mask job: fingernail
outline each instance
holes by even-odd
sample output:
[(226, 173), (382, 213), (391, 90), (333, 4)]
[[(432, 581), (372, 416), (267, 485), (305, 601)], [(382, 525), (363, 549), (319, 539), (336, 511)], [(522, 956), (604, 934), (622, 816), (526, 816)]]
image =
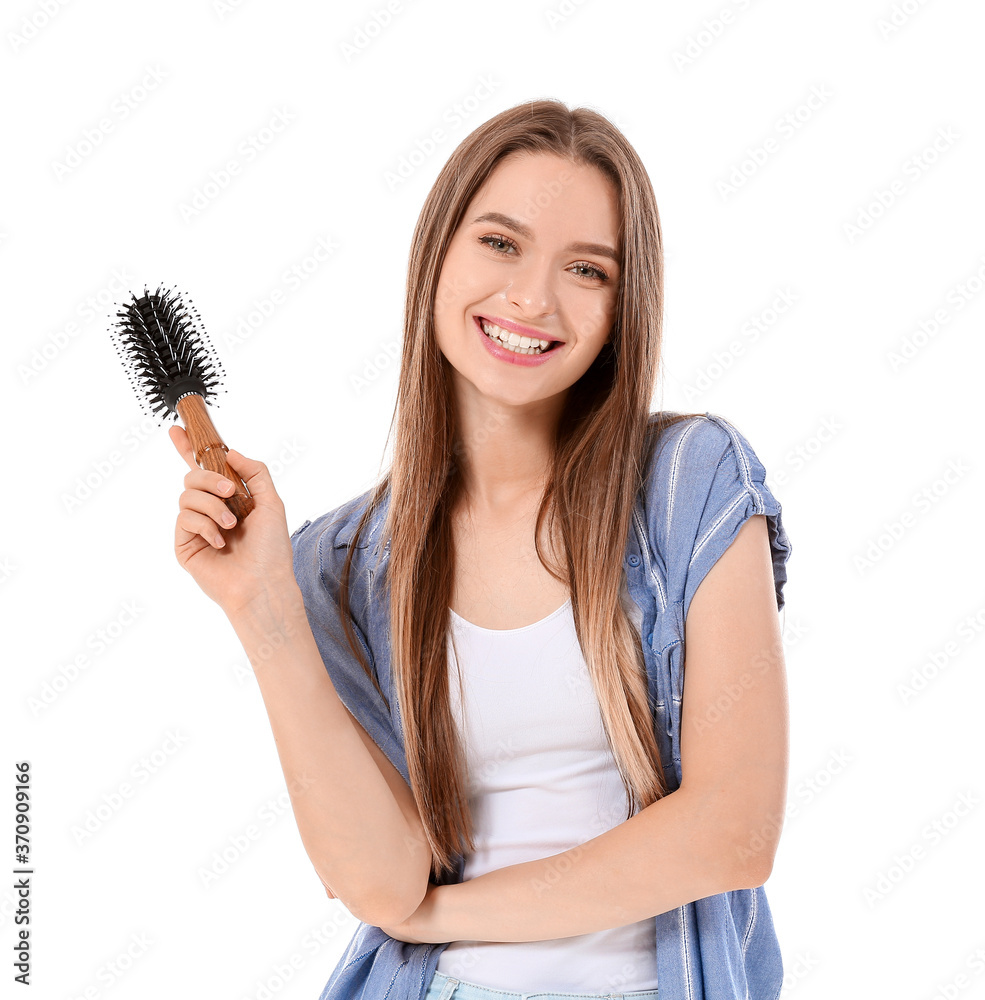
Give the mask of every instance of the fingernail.
[(231, 526), (236, 523), (236, 518), (232, 513), (227, 511), (222, 518), (222, 522), (224, 525)]
[(218, 487), (221, 491), (225, 492), (231, 490), (233, 487), (233, 483), (228, 480), (224, 479), (220, 479), (218, 483)]

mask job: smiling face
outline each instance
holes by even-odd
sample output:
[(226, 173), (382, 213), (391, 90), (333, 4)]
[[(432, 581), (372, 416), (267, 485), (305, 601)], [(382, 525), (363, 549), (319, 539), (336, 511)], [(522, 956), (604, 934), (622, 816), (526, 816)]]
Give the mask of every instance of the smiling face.
[[(568, 389), (586, 372), (611, 334), (620, 277), (619, 246), (619, 204), (615, 186), (594, 166), (579, 164), (548, 154), (522, 151), (500, 161), (473, 198), (449, 244), (438, 282), (434, 310), (436, 338), (439, 348), (451, 366), (456, 395), (461, 402), (481, 396), (515, 407), (555, 398), (561, 403)], [(542, 340), (552, 344), (543, 351)]]

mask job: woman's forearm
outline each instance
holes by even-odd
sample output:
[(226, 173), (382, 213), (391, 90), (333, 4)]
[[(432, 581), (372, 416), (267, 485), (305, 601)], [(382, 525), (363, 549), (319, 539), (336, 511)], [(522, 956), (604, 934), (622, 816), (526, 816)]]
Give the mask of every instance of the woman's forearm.
[(402, 919), (416, 908), (423, 896), (430, 871), (431, 854), (410, 789), (387, 761), (388, 781), (332, 684), (307, 619), (300, 590), (293, 579), (270, 587), (266, 596), (229, 619), (252, 665), (265, 704), (302, 842), (322, 882), (358, 919), (373, 922)]
[(458, 884), (433, 887), (420, 910), (402, 925), (384, 929), (398, 937), (406, 930), (408, 939), (430, 943), (462, 940), (510, 942), (547, 940), (597, 932), (642, 920), (706, 896), (761, 884), (756, 875), (735, 862), (740, 839), (733, 817), (723, 815), (720, 797), (698, 797), (680, 789), (666, 796), (601, 835), (560, 854), (499, 869)]

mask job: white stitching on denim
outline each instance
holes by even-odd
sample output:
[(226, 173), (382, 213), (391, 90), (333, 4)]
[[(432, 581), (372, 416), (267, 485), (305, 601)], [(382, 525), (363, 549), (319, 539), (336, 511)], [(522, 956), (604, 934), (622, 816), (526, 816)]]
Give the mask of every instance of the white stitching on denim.
[(744, 492), (741, 496), (737, 497), (714, 523), (696, 545), (691, 562), (714, 534), (720, 524), (732, 511), (740, 501), (749, 499), (753, 500), (755, 514), (765, 513), (766, 507), (765, 498), (753, 481), (751, 467), (744, 450), (739, 441), (737, 430), (732, 423), (722, 417), (713, 415), (709, 418), (719, 425), (728, 435)]
[(718, 529), (730, 516), (737, 506), (748, 498), (749, 493), (742, 493), (735, 498), (721, 513), (709, 527), (705, 533), (696, 544), (689, 564), (689, 568), (693, 564), (709, 541), (713, 539)]
[(688, 437), (698, 425), (697, 420), (688, 424), (681, 436), (676, 446), (671, 464), (671, 470), (669, 481), (667, 499), (666, 535), (669, 540), (671, 530), (673, 511), (675, 501), (678, 470), (680, 466), (680, 456)]
[(691, 969), (688, 954), (688, 947), (686, 921), (686, 909), (694, 904), (686, 904), (678, 908), (681, 940), (682, 958), (685, 975), (686, 996), (686, 1000), (694, 1000), (694, 992), (693, 983), (691, 977)]
[(633, 513), (633, 519), (641, 552), (643, 556), (644, 563), (647, 574), (656, 587), (659, 605), (658, 609), (661, 614), (667, 609), (667, 595), (663, 582), (651, 564), (648, 538), (639, 513), (634, 506)]
[(752, 939), (752, 932), (755, 925), (758, 912), (758, 894), (756, 889), (746, 890), (751, 893), (751, 901), (750, 914), (747, 926), (743, 935), (741, 948), (743, 956), (745, 957)]

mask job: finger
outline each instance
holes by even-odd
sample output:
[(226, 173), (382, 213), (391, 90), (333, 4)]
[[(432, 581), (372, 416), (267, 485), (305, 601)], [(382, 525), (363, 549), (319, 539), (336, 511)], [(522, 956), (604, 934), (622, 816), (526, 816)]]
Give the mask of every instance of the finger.
[(191, 508), (182, 508), (176, 520), (176, 545), (183, 546), (192, 537), (199, 535), (213, 548), (222, 548), (225, 544), (225, 540), (217, 528), (213, 519)]
[(231, 470), (241, 477), (253, 496), (260, 497), (271, 494), (277, 495), (266, 465), (259, 461), (248, 458), (241, 453), (234, 449), (229, 449), (226, 456), (227, 463)]
[(198, 466), (194, 458), (194, 452), (188, 435), (184, 427), (176, 424), (169, 427), (168, 433), (177, 450), (191, 469), (196, 469)]
[(214, 531), (218, 526), (231, 529), (236, 523), (236, 517), (220, 497), (206, 491), (191, 489), (183, 492), (179, 497), (179, 510), (190, 510), (203, 515), (212, 519)]
[(209, 469), (202, 469), (197, 466), (184, 475), (184, 484), (187, 490), (195, 490), (217, 495), (224, 498), (229, 498), (236, 490), (235, 477), (232, 481), (219, 473)]

